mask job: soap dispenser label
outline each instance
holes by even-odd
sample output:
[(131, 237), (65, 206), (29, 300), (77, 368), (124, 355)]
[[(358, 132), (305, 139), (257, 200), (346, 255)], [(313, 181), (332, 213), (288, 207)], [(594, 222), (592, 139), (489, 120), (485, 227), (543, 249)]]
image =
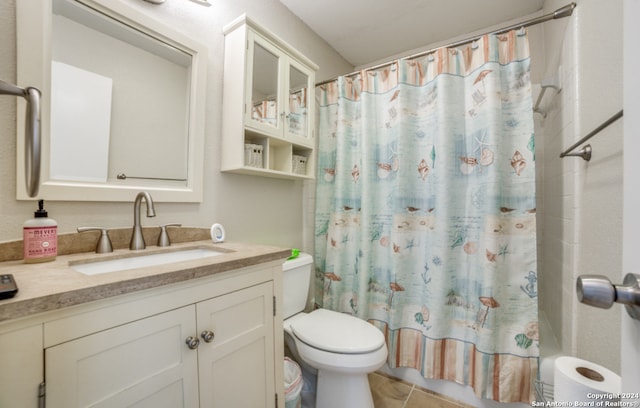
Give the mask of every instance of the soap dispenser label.
[(57, 254), (57, 226), (48, 226), (46, 227), (24, 227), (23, 232), (24, 251), (23, 254), (25, 259), (32, 258), (40, 258), (56, 256)]

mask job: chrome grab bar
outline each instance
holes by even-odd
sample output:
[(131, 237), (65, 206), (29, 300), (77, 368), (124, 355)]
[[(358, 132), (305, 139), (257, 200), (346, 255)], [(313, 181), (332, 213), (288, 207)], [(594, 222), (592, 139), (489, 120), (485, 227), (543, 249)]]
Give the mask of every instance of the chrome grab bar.
[(27, 102), (25, 126), (25, 175), (27, 194), (31, 197), (37, 196), (40, 182), (41, 154), (41, 137), (40, 114), (40, 91), (36, 88), (32, 87), (22, 88), (12, 84), (0, 80), (0, 95), (4, 95), (23, 96)]

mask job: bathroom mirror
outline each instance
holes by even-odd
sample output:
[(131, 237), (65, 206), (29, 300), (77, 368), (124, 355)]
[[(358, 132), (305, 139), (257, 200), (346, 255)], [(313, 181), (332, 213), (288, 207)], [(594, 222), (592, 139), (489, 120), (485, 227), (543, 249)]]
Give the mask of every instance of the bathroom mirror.
[[(198, 202), (202, 200), (202, 187), (207, 48), (120, 0), (21, 0), (16, 2), (18, 61), (18, 83), (30, 83), (42, 90), (42, 179), (39, 197), (51, 200), (78, 201), (130, 201), (140, 189), (150, 192), (156, 201), (175, 202)], [(17, 199), (28, 199), (24, 186), (24, 146), (18, 137), (17, 152), (18, 169)], [(18, 105), (18, 134), (24, 133), (23, 107)]]

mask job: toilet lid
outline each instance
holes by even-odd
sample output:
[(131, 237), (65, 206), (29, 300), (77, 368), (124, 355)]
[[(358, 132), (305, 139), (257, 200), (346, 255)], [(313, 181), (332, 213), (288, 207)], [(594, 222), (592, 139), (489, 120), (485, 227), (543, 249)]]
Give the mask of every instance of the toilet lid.
[(325, 309), (318, 309), (308, 314), (306, 318), (295, 321), (290, 325), (295, 336), (305, 343), (318, 349), (333, 352), (347, 354), (367, 353), (378, 349), (384, 345), (385, 339), (381, 331), (369, 323), (353, 316)]

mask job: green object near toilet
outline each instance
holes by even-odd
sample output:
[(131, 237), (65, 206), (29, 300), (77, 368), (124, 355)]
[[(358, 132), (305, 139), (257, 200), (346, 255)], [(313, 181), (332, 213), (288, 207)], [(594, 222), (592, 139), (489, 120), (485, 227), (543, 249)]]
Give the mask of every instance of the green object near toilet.
[(300, 252), (300, 250), (296, 248), (292, 248), (291, 252), (291, 256), (287, 258), (287, 260), (291, 260), (297, 258), (299, 256)]

